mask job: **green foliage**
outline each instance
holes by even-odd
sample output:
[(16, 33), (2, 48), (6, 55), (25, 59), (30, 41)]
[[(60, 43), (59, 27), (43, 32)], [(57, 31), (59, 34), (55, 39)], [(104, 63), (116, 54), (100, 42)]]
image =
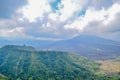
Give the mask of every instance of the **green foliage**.
[(58, 51), (37, 51), (33, 48), (24, 46), (23, 47), (15, 46), (6, 46), (0, 49), (0, 73), (8, 77), (12, 80), (109, 80), (114, 78), (110, 77), (109, 77), (100, 73), (99, 72), (99, 64), (93, 61), (87, 59), (78, 55), (75, 55), (70, 53)]
[(7, 80), (9, 79), (5, 76), (1, 74), (0, 75), (0, 80)]

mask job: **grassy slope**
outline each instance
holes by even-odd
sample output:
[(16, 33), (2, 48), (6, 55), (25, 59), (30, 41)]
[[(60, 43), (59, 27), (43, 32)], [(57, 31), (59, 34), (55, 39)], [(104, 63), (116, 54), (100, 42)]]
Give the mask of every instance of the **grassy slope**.
[(113, 60), (109, 60), (99, 61), (97, 61), (101, 64), (100, 69), (101, 72), (110, 76), (116, 77), (119, 78), (118, 80), (120, 79), (119, 75), (120, 77), (120, 57), (117, 57), (117, 58)]

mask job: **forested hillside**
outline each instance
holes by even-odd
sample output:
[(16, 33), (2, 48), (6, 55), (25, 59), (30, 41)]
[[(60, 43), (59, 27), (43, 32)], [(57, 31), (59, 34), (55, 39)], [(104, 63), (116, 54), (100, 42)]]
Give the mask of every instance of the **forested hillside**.
[[(32, 47), (20, 46), (9, 45), (2, 47), (0, 50), (0, 73), (3, 75), (7, 76), (9, 78), (7, 79), (16, 80), (118, 80), (118, 78), (116, 77), (111, 77), (100, 73), (100, 72), (99, 68), (100, 64), (85, 58), (78, 55), (72, 54), (67, 52), (55, 51), (37, 51)], [(4, 79), (0, 79), (3, 80), (5, 80)], [(7, 78), (5, 79), (6, 80)]]
[(9, 79), (5, 76), (1, 74), (0, 75), (0, 80), (7, 80)]

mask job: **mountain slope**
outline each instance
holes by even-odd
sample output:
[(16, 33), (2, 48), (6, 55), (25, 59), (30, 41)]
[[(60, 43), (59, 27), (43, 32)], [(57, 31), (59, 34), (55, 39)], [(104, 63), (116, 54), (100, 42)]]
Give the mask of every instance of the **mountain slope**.
[(79, 36), (78, 36), (72, 39), (60, 41), (46, 47), (50, 48), (48, 49), (59, 50), (68, 51), (78, 53), (83, 56), (85, 56), (91, 59), (101, 59), (99, 60), (103, 59), (102, 60), (106, 59), (110, 59), (115, 58), (115, 57), (120, 55), (120, 43), (118, 42), (113, 41), (111, 40), (98, 37), (94, 36), (86, 35), (81, 35)]
[(4, 75), (13, 80), (19, 79), (24, 80), (32, 79), (35, 80), (63, 80), (61, 79), (68, 80), (72, 80), (76, 79), (81, 80), (96, 80), (101, 79), (101, 78), (106, 80), (109, 78), (109, 80), (113, 78), (110, 77), (106, 77), (100, 74), (99, 71), (99, 64), (93, 61), (91, 61), (78, 55), (74, 55), (66, 52), (56, 51), (37, 51), (33, 48), (31, 47), (21, 46), (7, 45), (9, 46), (5, 46), (0, 49), (0, 73)]
[(9, 80), (7, 77), (1, 74), (0, 75), (0, 80)]

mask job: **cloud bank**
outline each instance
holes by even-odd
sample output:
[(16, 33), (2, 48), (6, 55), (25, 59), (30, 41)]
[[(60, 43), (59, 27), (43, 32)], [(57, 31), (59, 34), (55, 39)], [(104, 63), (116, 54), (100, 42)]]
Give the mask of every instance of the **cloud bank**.
[(68, 39), (77, 36), (81, 34), (88, 34), (95, 35), (120, 41), (120, 36), (119, 38), (120, 32), (120, 6), (120, 1), (118, 0), (91, 0), (65, 0), (23, 0), (22, 2), (19, 0), (11, 2), (3, 0), (1, 0), (0, 3), (1, 4), (0, 7), (0, 36), (3, 37), (18, 38), (16, 37), (23, 38), (42, 39), (59, 40), (64, 39)]

